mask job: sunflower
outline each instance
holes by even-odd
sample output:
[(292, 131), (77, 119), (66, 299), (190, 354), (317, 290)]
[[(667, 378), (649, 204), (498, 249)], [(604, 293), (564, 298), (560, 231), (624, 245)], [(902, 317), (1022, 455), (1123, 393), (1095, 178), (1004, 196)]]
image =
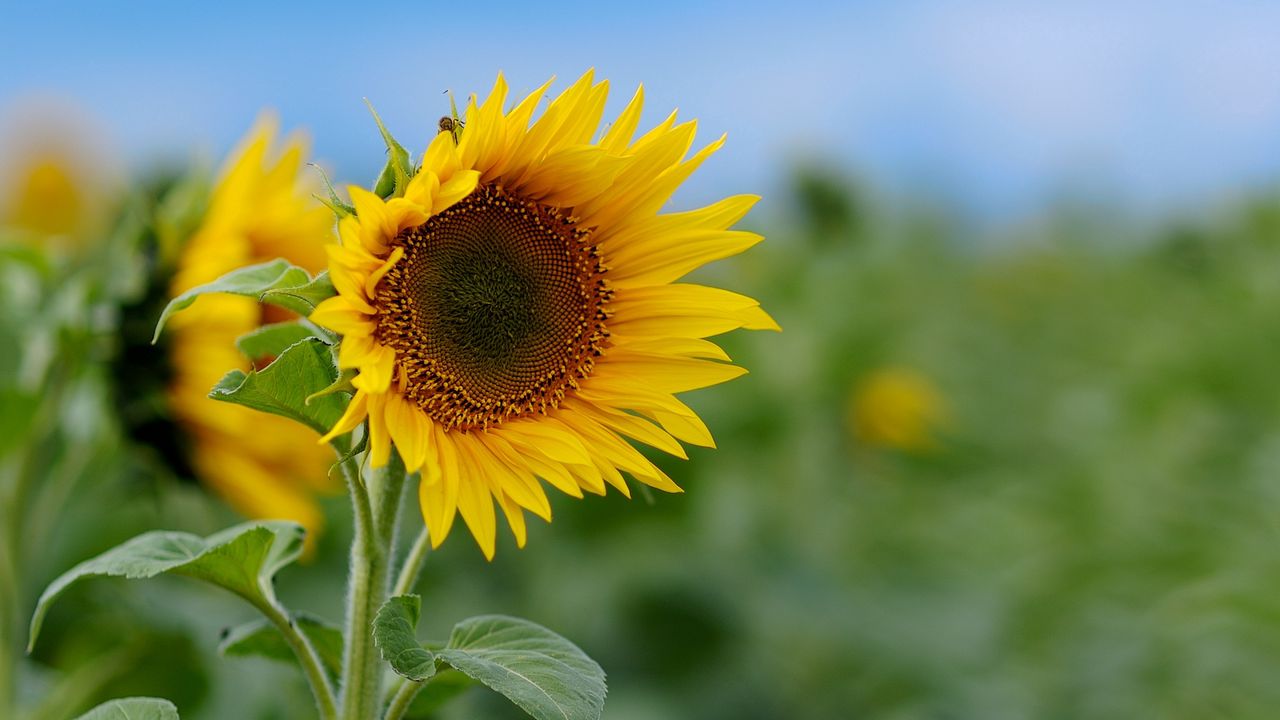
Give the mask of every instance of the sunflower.
[(738, 253), (763, 239), (754, 233), (729, 230), (759, 198), (735, 195), (697, 211), (657, 213), (681, 183), (724, 143), (722, 138), (688, 157), (697, 123), (677, 123), (675, 114), (634, 140), (643, 102), (642, 86), (604, 136), (594, 142), (609, 88), (589, 72), (549, 104), (537, 121), (530, 122), (550, 81), (505, 112), (508, 88), (501, 74), (485, 102), (470, 98), (460, 136), (442, 130), (430, 143), (415, 174), (398, 195), (386, 200), (355, 186), (349, 190), (356, 214), (339, 222), (340, 245), (328, 247), (330, 274), (338, 294), (319, 305), (310, 319), (341, 334), (339, 366), (357, 369), (354, 397), (329, 438), (367, 422), (372, 466), (386, 465), (393, 442), (408, 471), (421, 471), (420, 503), (433, 546), (440, 546), (459, 512), (487, 558), (494, 556), (497, 503), (522, 548), (526, 541), (525, 510), (550, 521), (551, 509), (540, 480), (569, 495), (604, 494), (608, 485), (630, 497), (623, 473), (657, 490), (681, 492), (676, 483), (625, 440), (629, 438), (685, 459), (681, 441), (713, 448), (712, 436), (696, 414), (673, 395), (744, 375), (708, 337), (735, 329), (780, 329), (755, 301), (745, 295), (674, 281), (707, 262)]
[[(267, 322), (289, 320), (287, 314), (242, 296), (208, 295), (172, 321), (171, 365), (175, 374), (167, 390), (168, 407), (192, 439), (191, 463), (196, 475), (238, 511), (251, 517), (291, 519), (317, 531), (323, 519), (314, 494), (335, 490), (327, 475), (334, 455), (313, 443), (314, 433), (284, 418), (263, 415), (231, 403), (209, 402), (208, 392), (230, 368), (250, 369), (250, 363), (235, 349), (235, 339)], [(265, 119), (247, 136), (214, 189), (202, 223), (184, 247), (169, 291), (175, 295), (243, 266), (280, 257), (314, 271), (322, 270), (326, 261), (324, 246), (332, 241), (332, 215), (308, 194), (299, 177), (306, 147), (297, 137), (286, 141), (281, 151), (274, 151), (275, 123)]]
[(55, 238), (69, 248), (101, 241), (101, 233), (113, 197), (117, 189), (116, 164), (104, 147), (108, 146), (87, 116), (73, 107), (28, 100), (13, 107), (0, 128), (0, 229), (5, 229), (28, 241), (44, 244)]
[(860, 381), (854, 389), (849, 408), (849, 419), (855, 438), (867, 445), (913, 452), (923, 452), (936, 448), (935, 431), (945, 425), (948, 414), (943, 397), (933, 382), (926, 376), (909, 368), (891, 366), (875, 370)]

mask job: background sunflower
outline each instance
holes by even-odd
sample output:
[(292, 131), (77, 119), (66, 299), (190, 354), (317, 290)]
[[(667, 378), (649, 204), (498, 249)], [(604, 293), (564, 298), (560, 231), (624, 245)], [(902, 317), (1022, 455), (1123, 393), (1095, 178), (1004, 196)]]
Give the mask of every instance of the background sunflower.
[[(246, 408), (208, 400), (209, 391), (229, 370), (267, 364), (272, 357), (246, 358), (237, 341), (262, 325), (289, 320), (288, 312), (260, 305), (251, 298), (212, 296), (203, 298), (173, 323), (168, 360), (173, 371), (166, 394), (170, 411), (189, 438), (190, 465), (200, 479), (247, 517), (291, 519), (317, 532), (325, 521), (314, 496), (340, 489), (328, 472), (335, 459), (329, 449), (315, 445), (313, 432), (281, 418), (256, 414)], [(246, 265), (281, 257), (317, 273), (323, 267), (325, 244), (331, 241), (332, 213), (309, 194), (314, 187), (303, 179), (306, 148), (301, 138), (291, 138), (277, 148), (275, 121), (263, 119), (232, 156), (210, 196), (203, 219), (180, 251), (169, 292), (171, 297)]]

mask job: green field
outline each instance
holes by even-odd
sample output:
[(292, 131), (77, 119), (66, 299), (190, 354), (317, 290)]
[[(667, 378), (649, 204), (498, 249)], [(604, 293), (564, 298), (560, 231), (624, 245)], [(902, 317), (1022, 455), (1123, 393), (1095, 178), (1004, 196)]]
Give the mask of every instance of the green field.
[[(657, 460), (687, 493), (554, 499), (555, 523), (532, 522), (527, 550), (504, 537), (491, 564), (461, 532), (427, 561), (425, 635), (439, 637), (466, 613), (524, 614), (576, 641), (610, 673), (606, 718), (688, 720), (1273, 718), (1280, 694), (1280, 201), (1262, 196), (1168, 218), (1135, 219), (1105, 208), (1062, 206), (992, 232), (928, 205), (885, 202), (821, 171), (798, 173), (790, 197), (768, 198), (746, 224), (767, 234), (766, 243), (699, 276), (759, 298), (785, 332), (729, 335), (724, 345), (750, 376), (689, 396), (715, 434), (718, 450), (690, 449), (690, 461)], [(19, 652), (31, 606), (42, 587), (66, 567), (143, 530), (162, 527), (209, 533), (231, 522), (230, 513), (136, 442), (122, 425), (112, 366), (141, 327), (152, 326), (134, 254), (109, 267), (86, 259), (48, 263), (35, 252), (11, 249), (0, 266), (3, 344), (0, 426), (6, 472), (38, 477), (18, 499), (33, 534), (4, 540), (21, 560), (9, 658)], [(80, 586), (55, 611), (31, 661), (19, 661), (19, 691), (52, 704), (49, 717), (67, 717), (98, 699), (129, 694), (169, 696), (189, 719), (306, 717), (311, 704), (301, 679), (283, 664), (216, 656), (220, 629), (250, 619), (249, 610), (180, 578), (142, 583), (102, 580)], [(910, 373), (933, 387), (939, 408), (921, 424), (930, 441), (910, 448), (886, 446), (853, 432), (853, 391), (886, 367)], [(290, 604), (328, 617), (339, 616), (349, 510), (339, 497), (328, 505), (331, 526), (313, 562), (284, 571), (278, 590)], [(439, 718), (520, 717), (479, 689)], [(156, 210), (143, 202), (112, 243), (136, 254)]]

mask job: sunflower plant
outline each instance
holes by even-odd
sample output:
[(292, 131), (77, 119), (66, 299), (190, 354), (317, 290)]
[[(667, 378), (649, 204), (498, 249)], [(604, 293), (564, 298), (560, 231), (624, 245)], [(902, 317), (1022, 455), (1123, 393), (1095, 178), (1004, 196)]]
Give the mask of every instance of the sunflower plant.
[[(762, 237), (732, 228), (759, 198), (740, 195), (688, 212), (659, 213), (682, 182), (724, 143), (722, 138), (691, 154), (697, 124), (669, 118), (636, 138), (643, 102), (642, 87), (606, 131), (599, 132), (609, 85), (588, 72), (537, 114), (550, 82), (512, 105), (502, 76), (482, 103), (472, 95), (461, 116), (449, 117), (416, 162), (373, 114), (388, 150), (387, 164), (371, 190), (350, 186), (348, 205), (330, 188), (325, 202), (338, 217), (338, 243), (324, 245), (328, 268), (315, 274), (283, 258), (239, 268), (178, 294), (159, 317), (157, 338), (170, 319), (189, 328), (200, 325), (172, 316), (210, 295), (241, 296), (297, 314), (297, 319), (249, 332), (238, 341), (272, 360), (230, 370), (209, 392), (209, 398), (289, 419), (314, 432), (331, 451), (351, 497), (354, 519), (344, 628), (290, 611), (274, 596), (272, 578), (302, 553), (305, 529), (294, 521), (258, 520), (205, 538), (178, 532), (149, 532), (73, 568), (51, 584), (37, 603), (29, 637), (34, 645), (49, 605), (72, 583), (97, 574), (141, 579), (165, 573), (197, 578), (232, 591), (261, 612), (264, 620), (229, 631), (222, 645), (228, 655), (292, 656), (308, 679), (321, 719), (405, 718), (418, 696), (445, 695), (463, 678), (489, 686), (538, 720), (599, 718), (606, 694), (604, 671), (565, 638), (524, 619), (492, 615), (461, 620), (446, 641), (424, 644), (414, 635), (422, 601), (413, 592), (427, 551), (444, 542), (459, 515), (486, 559), (494, 556), (499, 511), (522, 548), (526, 542), (526, 511), (549, 522), (552, 510), (544, 485), (578, 498), (612, 488), (630, 497), (629, 480), (666, 492), (682, 491), (633, 441), (684, 458), (683, 443), (714, 447), (708, 427), (675, 394), (734, 379), (744, 373), (709, 337), (736, 329), (779, 329), (753, 298), (678, 280), (697, 267), (748, 249)], [(414, 485), (423, 523), (404, 558), (394, 557), (401, 503)], [(138, 698), (109, 704), (150, 717), (177, 717), (166, 701)], [(231, 461), (240, 450), (230, 441), (220, 451)], [(327, 230), (312, 231), (320, 245)]]

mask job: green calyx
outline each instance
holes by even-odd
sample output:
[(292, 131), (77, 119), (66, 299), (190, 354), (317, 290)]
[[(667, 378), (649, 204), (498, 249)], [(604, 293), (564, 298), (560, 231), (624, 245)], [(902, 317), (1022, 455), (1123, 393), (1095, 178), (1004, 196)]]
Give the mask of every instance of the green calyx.
[(374, 186), (373, 192), (384, 200), (394, 197), (402, 197), (409, 181), (416, 172), (410, 154), (389, 132), (371, 103), (366, 99), (365, 101), (372, 115), (387, 148), (387, 161)]

